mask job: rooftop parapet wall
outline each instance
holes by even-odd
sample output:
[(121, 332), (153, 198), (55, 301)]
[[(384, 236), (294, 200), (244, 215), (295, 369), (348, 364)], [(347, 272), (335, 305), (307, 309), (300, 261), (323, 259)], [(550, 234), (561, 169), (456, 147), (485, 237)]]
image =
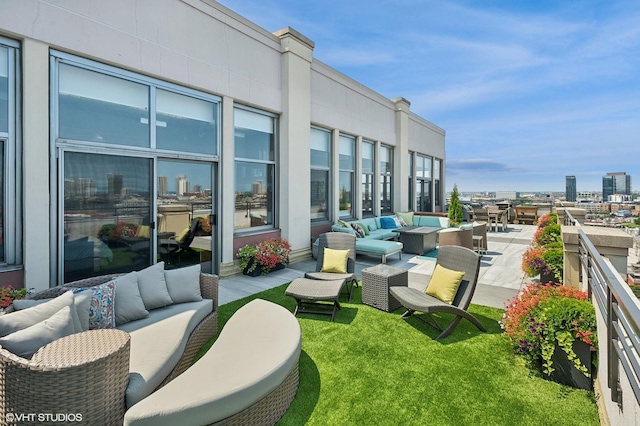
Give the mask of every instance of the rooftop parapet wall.
[(579, 288), (581, 287), (580, 277), (579, 273), (580, 269), (580, 263), (578, 253), (578, 229), (582, 229), (601, 255), (609, 259), (616, 271), (624, 278), (627, 272), (627, 264), (628, 250), (633, 247), (633, 238), (620, 229), (603, 227), (579, 226), (568, 226), (562, 225), (562, 239), (564, 246), (564, 284), (572, 287)]

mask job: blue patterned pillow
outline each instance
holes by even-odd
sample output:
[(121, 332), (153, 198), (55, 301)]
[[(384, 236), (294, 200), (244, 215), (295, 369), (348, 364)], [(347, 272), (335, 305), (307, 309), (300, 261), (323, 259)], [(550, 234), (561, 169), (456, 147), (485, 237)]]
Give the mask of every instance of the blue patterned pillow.
[(90, 287), (93, 293), (92, 295), (89, 313), (89, 329), (100, 329), (115, 328), (115, 322), (114, 300), (115, 290), (115, 281), (111, 281), (101, 285)]

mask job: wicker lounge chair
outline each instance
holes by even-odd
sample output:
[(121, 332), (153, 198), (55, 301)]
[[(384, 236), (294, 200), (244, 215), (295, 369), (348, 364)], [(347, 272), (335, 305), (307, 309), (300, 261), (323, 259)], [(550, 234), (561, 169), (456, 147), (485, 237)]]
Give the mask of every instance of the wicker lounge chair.
[[(355, 273), (355, 259), (356, 255), (355, 236), (339, 232), (331, 232), (319, 235), (319, 241), (316, 271), (306, 273), (304, 278), (299, 278), (292, 281), (285, 291), (285, 295), (292, 297), (296, 300), (297, 305), (294, 314), (304, 313), (323, 314), (330, 315), (333, 322), (337, 310), (341, 308), (339, 298), (342, 288), (346, 285), (349, 301), (351, 300), (352, 290), (358, 283)], [(339, 250), (349, 250), (346, 273), (322, 272), (324, 261), (324, 248)]]
[[(390, 293), (407, 310), (401, 317), (405, 318), (411, 316), (416, 312), (424, 312), (432, 321), (425, 321), (422, 315), (416, 317), (433, 326), (442, 332), (436, 338), (436, 340), (446, 337), (452, 332), (461, 320), (465, 318), (471, 322), (480, 330), (486, 332), (485, 327), (471, 314), (467, 310), (472, 298), (477, 282), (481, 257), (471, 250), (458, 246), (444, 246), (439, 249), (437, 260), (437, 264), (452, 270), (465, 272), (464, 276), (452, 303), (448, 304), (415, 288), (395, 286), (390, 288)], [(444, 329), (432, 315), (438, 313), (446, 313), (455, 315), (453, 321)]]
[[(319, 239), (318, 254), (316, 266), (316, 271), (305, 273), (305, 278), (316, 280), (324, 280), (328, 281), (339, 280), (344, 280), (350, 301), (352, 293), (353, 287), (358, 285), (358, 281), (355, 273), (356, 251), (356, 237), (352, 235), (340, 232), (330, 232), (319, 235)], [(324, 261), (324, 248), (339, 250), (350, 250), (347, 262), (347, 272), (344, 274), (329, 272), (321, 272)]]

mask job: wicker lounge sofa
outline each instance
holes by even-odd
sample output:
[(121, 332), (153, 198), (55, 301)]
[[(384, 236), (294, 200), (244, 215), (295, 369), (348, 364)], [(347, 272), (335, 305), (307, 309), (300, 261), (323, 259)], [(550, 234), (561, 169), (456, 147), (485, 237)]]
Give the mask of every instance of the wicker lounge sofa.
[(183, 374), (127, 411), (124, 420), (125, 426), (197, 424), (220, 424), (259, 425), (275, 424), (287, 410), (296, 394), (298, 386), (298, 366), (301, 349), (301, 333), (298, 321), (286, 308), (268, 301), (256, 299), (241, 307), (227, 322), (216, 341), (206, 354)]
[[(217, 332), (218, 310), (218, 276), (199, 272), (199, 265), (165, 272), (162, 262), (137, 273), (100, 276), (70, 283), (36, 293), (23, 302), (61, 297), (72, 294), (67, 290), (85, 288), (95, 296), (90, 303), (102, 303), (95, 299), (98, 289), (114, 287), (115, 293), (111, 293), (111, 304), (127, 305), (122, 298), (135, 299), (124, 293), (119, 297), (119, 283), (137, 276), (140, 294), (148, 313), (143, 317), (126, 322), (115, 307), (115, 318), (120, 324), (114, 329), (110, 328), (81, 331), (56, 340), (42, 347), (29, 360), (16, 355), (4, 347), (0, 348), (0, 417), (5, 418), (6, 413), (27, 413), (54, 412), (81, 413), (86, 424), (121, 424), (126, 410), (171, 381), (192, 365), (196, 352)], [(151, 307), (147, 304), (141, 276), (145, 277), (145, 283), (155, 285), (156, 278), (166, 276), (165, 295), (155, 287), (150, 297), (163, 306)], [(10, 306), (1, 320), (10, 320), (17, 306)], [(165, 302), (159, 302), (157, 297), (163, 297)], [(105, 390), (102, 382), (109, 382)], [(0, 335), (4, 325), (0, 322)]]

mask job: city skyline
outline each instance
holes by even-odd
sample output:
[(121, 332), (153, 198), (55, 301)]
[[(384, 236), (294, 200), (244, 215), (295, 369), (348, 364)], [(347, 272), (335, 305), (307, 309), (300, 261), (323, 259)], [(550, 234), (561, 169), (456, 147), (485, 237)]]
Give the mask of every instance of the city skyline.
[(601, 191), (602, 176), (611, 171), (624, 170), (631, 175), (640, 175), (640, 121), (637, 117), (640, 110), (640, 30), (640, 10), (634, 2), (585, 0), (581, 2), (553, 1), (526, 2), (512, 1), (472, 2), (425, 0), (378, 1), (374, 7), (362, 0), (339, 2), (334, 0), (303, 2), (288, 0), (221, 0), (222, 4), (271, 32), (290, 26), (315, 42), (314, 57), (388, 98), (402, 97), (410, 101), (412, 111), (446, 131), (446, 192), (456, 183), (460, 191), (564, 191), (566, 175), (576, 175), (578, 191)]

